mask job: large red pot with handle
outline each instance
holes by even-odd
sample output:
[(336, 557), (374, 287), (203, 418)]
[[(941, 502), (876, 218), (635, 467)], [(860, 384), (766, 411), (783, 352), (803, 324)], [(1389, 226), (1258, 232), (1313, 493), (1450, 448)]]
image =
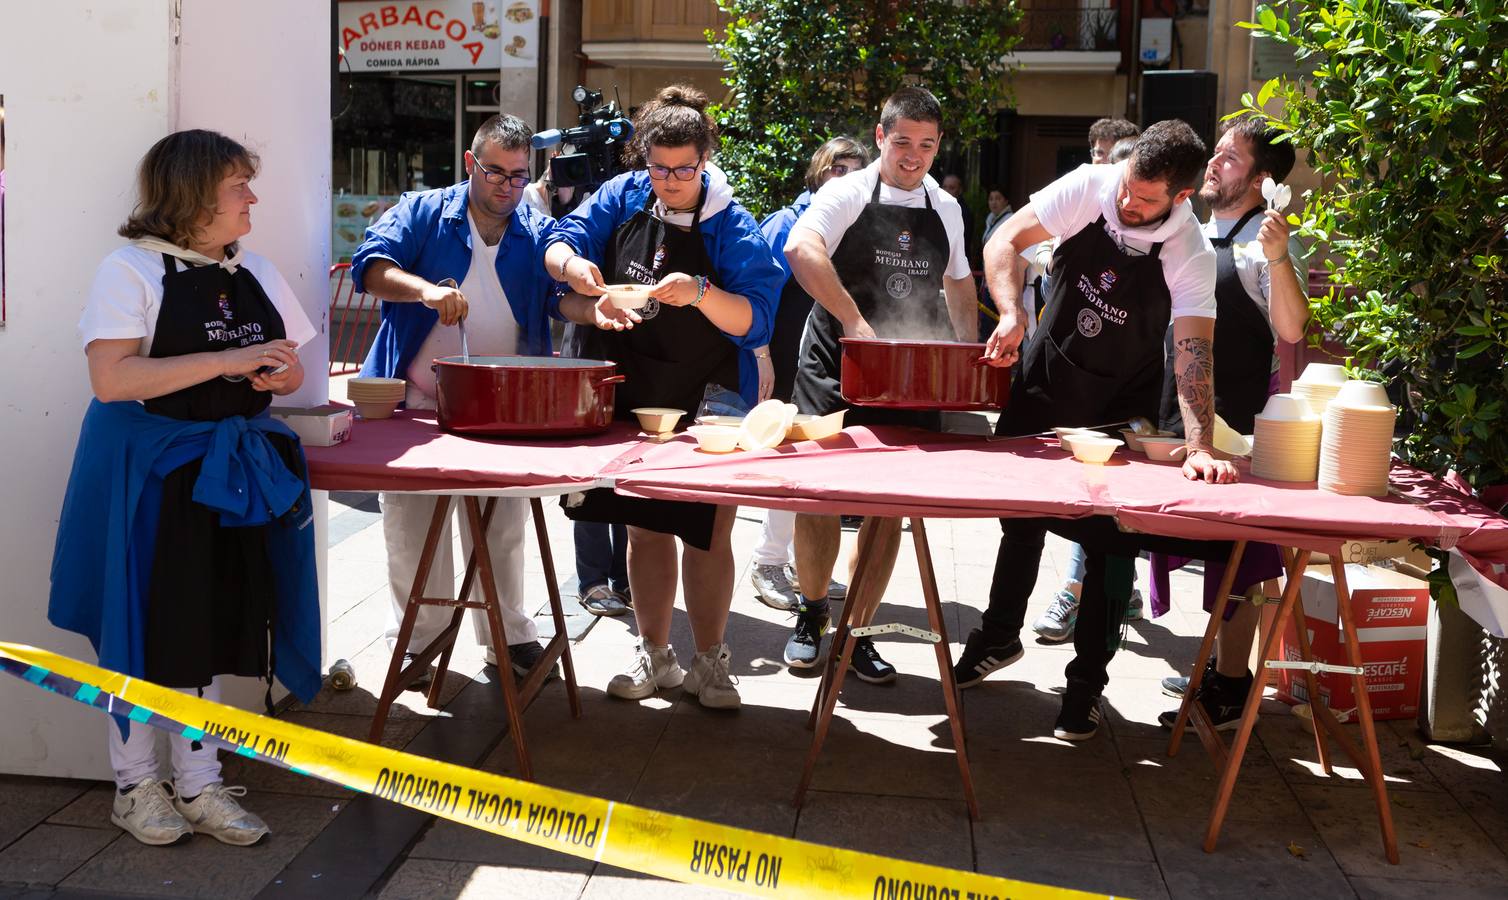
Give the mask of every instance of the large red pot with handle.
[(615, 372), (616, 364), (610, 361), (550, 357), (511, 356), (453, 356), (434, 360), (439, 425), (447, 431), (480, 436), (553, 437), (591, 434), (606, 430), (613, 418), (615, 385), (626, 379)]
[(1003, 408), (1008, 402), (1010, 378), (1008, 369), (987, 366), (984, 359), (985, 344), (919, 340), (842, 338), (841, 393), (846, 402), (861, 406), (916, 410), (983, 410)]

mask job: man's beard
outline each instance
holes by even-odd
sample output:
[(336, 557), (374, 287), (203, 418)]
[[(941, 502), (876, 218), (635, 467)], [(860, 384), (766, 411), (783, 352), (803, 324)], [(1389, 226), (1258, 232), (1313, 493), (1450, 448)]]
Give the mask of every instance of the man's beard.
[(1213, 190), (1207, 185), (1200, 187), (1199, 198), (1213, 209), (1229, 209), (1237, 204), (1250, 188), (1250, 182), (1240, 185), (1225, 185)]

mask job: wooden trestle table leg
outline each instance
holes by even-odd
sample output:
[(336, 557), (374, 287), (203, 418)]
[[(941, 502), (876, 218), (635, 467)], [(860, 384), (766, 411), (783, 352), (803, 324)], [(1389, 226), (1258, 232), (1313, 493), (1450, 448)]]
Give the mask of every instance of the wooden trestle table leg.
[(424, 591), (445, 524), (450, 512), (452, 498), (446, 494), (435, 497), (435, 506), (391, 657), (387, 675), (380, 693), (367, 739), (374, 743), (380, 741), (391, 706), (400, 690), (408, 683), (412, 682), (420, 670), (429, 664), (428, 657), (418, 658), (405, 670), (402, 662), (410, 643), (420, 607), (424, 604)]

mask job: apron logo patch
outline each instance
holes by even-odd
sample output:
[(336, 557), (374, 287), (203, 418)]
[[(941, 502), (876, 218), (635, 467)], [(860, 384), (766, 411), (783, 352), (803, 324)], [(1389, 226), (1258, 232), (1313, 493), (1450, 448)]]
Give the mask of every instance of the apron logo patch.
[(908, 252), (911, 250), (912, 236), (908, 230), (902, 230), (897, 237), (897, 243), (901, 250)]
[(886, 291), (893, 299), (903, 299), (912, 293), (912, 279), (905, 273), (897, 272), (889, 276), (886, 281)]
[(1078, 331), (1086, 338), (1092, 338), (1099, 334), (1103, 327), (1102, 321), (1099, 315), (1092, 310), (1084, 309), (1079, 312), (1077, 320)]
[(1100, 274), (1099, 283), (1102, 290), (1107, 292), (1112, 289), (1117, 279), (1117, 275), (1114, 270), (1106, 270)]
[(230, 299), (226, 293), (222, 291), (218, 294), (217, 303), (223, 320), (230, 321), (233, 317)]
[(660, 244), (657, 248), (653, 257), (652, 266), (652, 272), (656, 274), (658, 273), (665, 259), (667, 252), (664, 244)]

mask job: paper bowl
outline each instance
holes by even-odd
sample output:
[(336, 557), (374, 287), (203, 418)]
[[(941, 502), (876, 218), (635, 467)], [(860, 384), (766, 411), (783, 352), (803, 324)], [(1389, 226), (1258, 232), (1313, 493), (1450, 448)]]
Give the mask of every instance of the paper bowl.
[(700, 450), (710, 453), (727, 453), (738, 449), (740, 434), (740, 429), (732, 426), (724, 425), (692, 425), (685, 430), (696, 439)]
[(1305, 369), (1298, 380), (1307, 383), (1336, 385), (1337, 386), (1345, 384), (1348, 380), (1344, 366), (1332, 364), (1310, 363)]
[(631, 410), (636, 416), (642, 429), (646, 432), (652, 434), (663, 434), (674, 430), (681, 417), (686, 414), (684, 410), (672, 408), (645, 407)]
[(1278, 393), (1270, 396), (1260, 415), (1265, 419), (1274, 420), (1295, 421), (1313, 418), (1314, 414), (1312, 406), (1306, 399), (1291, 393)]
[(390, 418), (395, 411), (398, 401), (397, 399), (384, 401), (380, 400), (374, 401), (364, 400), (354, 401), (355, 405), (360, 416), (365, 420), (373, 420)]
[(841, 431), (846, 408), (827, 415), (821, 416), (806, 414), (796, 414), (787, 433), (787, 438), (793, 440), (820, 440), (836, 434)]
[(743, 424), (744, 416), (722, 415), (703, 415), (696, 418), (696, 424), (703, 425), (716, 425), (727, 426), (738, 428)]
[(346, 386), (347, 398), (353, 402), (362, 401), (378, 401), (393, 400), (395, 403), (402, 400), (406, 392), (406, 382), (402, 379), (369, 377), (363, 378), (347, 379)]
[(1150, 460), (1161, 462), (1178, 462), (1186, 443), (1185, 439), (1173, 436), (1165, 437), (1143, 437), (1141, 441), (1143, 450)]
[(1116, 449), (1124, 444), (1122, 440), (1105, 437), (1093, 437), (1085, 435), (1072, 435), (1069, 439), (1071, 443), (1071, 451), (1075, 459), (1088, 464), (1102, 464), (1111, 458)]
[(617, 284), (606, 286), (606, 295), (613, 306), (619, 309), (642, 309), (650, 299), (650, 286), (635, 284)]
[(1119, 430), (1126, 445), (1131, 450), (1137, 452), (1144, 452), (1141, 442), (1145, 437), (1166, 437), (1173, 436), (1168, 432), (1158, 431), (1145, 435), (1141, 435), (1129, 428)]
[(1336, 405), (1344, 407), (1387, 407), (1392, 404), (1383, 384), (1361, 380), (1352, 380), (1345, 383), (1332, 401)]
[(1074, 434), (1081, 434), (1087, 436), (1109, 438), (1105, 433), (1081, 427), (1054, 427), (1052, 430), (1058, 438), (1059, 445), (1065, 449), (1069, 449), (1068, 445), (1065, 441), (1065, 437)]
[(796, 406), (773, 399), (756, 405), (745, 417), (741, 427), (738, 445), (744, 449), (750, 451), (773, 448), (785, 439), (796, 413)]

